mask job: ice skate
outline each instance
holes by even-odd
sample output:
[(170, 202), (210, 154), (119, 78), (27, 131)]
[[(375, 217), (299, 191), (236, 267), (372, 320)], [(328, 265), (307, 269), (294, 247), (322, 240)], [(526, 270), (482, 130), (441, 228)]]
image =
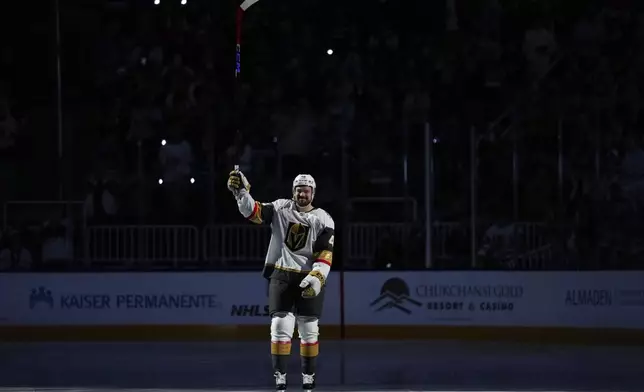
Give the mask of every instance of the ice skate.
[(276, 386), (276, 391), (285, 391), (287, 386), (286, 381), (286, 375), (285, 373), (275, 372), (274, 374)]
[(313, 392), (315, 388), (315, 375), (313, 374), (311, 375), (303, 374), (303, 383), (302, 388), (304, 392)]

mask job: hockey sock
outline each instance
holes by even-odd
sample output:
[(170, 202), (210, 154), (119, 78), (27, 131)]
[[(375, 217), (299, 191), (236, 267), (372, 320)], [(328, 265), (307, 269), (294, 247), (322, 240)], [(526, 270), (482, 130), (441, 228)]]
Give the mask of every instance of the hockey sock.
[(316, 363), (317, 357), (302, 357), (302, 374), (312, 375), (316, 373)]
[(319, 346), (318, 342), (313, 343), (300, 343), (300, 350), (302, 370), (303, 374), (311, 375), (315, 374), (316, 370), (316, 363), (317, 357), (319, 353)]
[(287, 367), (288, 361), (291, 351), (291, 342), (271, 342), (271, 354), (272, 360), (273, 370), (280, 373), (285, 374), (287, 373)]

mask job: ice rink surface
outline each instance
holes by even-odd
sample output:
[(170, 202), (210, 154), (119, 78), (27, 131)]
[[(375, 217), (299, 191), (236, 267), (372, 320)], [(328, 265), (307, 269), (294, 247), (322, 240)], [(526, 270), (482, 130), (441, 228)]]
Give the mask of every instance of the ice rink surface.
[[(502, 343), (417, 341), (397, 342), (367, 341), (327, 342), (321, 341), (318, 371), (318, 391), (560, 391), (644, 391), (644, 347), (592, 347)], [(0, 343), (0, 391), (119, 391), (267, 391), (273, 389), (268, 342), (143, 343)], [(299, 359), (295, 343), (289, 371), (290, 390), (300, 391)]]

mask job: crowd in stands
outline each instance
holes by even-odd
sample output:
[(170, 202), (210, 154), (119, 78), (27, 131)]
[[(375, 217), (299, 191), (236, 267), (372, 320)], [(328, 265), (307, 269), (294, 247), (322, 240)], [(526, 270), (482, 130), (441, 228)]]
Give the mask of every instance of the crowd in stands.
[[(644, 14), (628, 1), (615, 2), (482, 0), (409, 1), (299, 1), (259, 2), (244, 18), (241, 83), (234, 80), (234, 3), (191, 0), (186, 6), (163, 0), (160, 5), (136, 3), (132, 6), (61, 5), (63, 132), (58, 144), (54, 62), (51, 57), (36, 69), (34, 53), (25, 54), (18, 45), (4, 47), (0, 57), (0, 182), (0, 199), (54, 199), (61, 195), (84, 203), (71, 214), (91, 225), (240, 223), (239, 215), (223, 184), (230, 168), (238, 163), (251, 181), (256, 198), (263, 200), (284, 196), (295, 173), (312, 172), (319, 185), (316, 201), (339, 217), (343, 211), (342, 154), (345, 150), (349, 197), (424, 197), (424, 122), (430, 122), (433, 134), (435, 220), (463, 223), (449, 233), (450, 267), (469, 265), (469, 239), (471, 134), (476, 141), (479, 226), (478, 254), (500, 268), (507, 249), (555, 254), (559, 264), (547, 268), (628, 266), (641, 252), (634, 235), (640, 228), (644, 169), (640, 113), (644, 54), (637, 51), (644, 36)], [(0, 269), (29, 269), (34, 260), (71, 258), (81, 224), (47, 217), (38, 222), (11, 221), (1, 241)], [(409, 260), (423, 260), (424, 240), (420, 221), (402, 234), (391, 232), (374, 253), (375, 266), (419, 267), (396, 259), (396, 249), (405, 249)], [(538, 249), (516, 249), (517, 220), (545, 222)], [(388, 204), (370, 210), (371, 219), (390, 219)], [(49, 20), (34, 18), (31, 31), (53, 31)], [(64, 151), (59, 161), (55, 145)]]
[[(644, 57), (641, 47), (644, 29), (644, 14), (636, 2), (616, 2), (600, 7), (591, 7), (579, 19), (566, 38), (566, 50), (560, 63), (544, 81), (540, 94), (527, 101), (518, 119), (521, 138), (522, 174), (537, 181), (527, 182), (522, 192), (530, 207), (529, 219), (537, 218), (549, 221), (558, 238), (553, 241), (559, 262), (570, 267), (599, 268), (641, 268), (642, 242), (638, 234), (642, 229), (641, 195), (639, 191), (644, 167), (642, 156), (642, 127), (640, 93), (644, 81), (640, 65)], [(558, 161), (558, 150), (563, 158)]]

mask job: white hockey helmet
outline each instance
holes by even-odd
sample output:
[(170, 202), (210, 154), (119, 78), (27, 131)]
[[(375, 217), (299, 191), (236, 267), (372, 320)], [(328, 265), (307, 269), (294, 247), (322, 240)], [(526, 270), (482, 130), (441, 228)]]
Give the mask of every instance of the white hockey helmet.
[(294, 189), (299, 186), (310, 186), (312, 189), (314, 193), (316, 189), (316, 183), (313, 177), (309, 174), (298, 174), (293, 181), (292, 189)]

